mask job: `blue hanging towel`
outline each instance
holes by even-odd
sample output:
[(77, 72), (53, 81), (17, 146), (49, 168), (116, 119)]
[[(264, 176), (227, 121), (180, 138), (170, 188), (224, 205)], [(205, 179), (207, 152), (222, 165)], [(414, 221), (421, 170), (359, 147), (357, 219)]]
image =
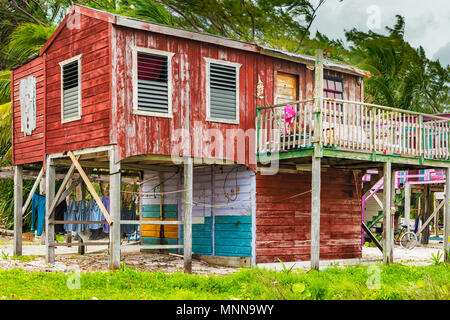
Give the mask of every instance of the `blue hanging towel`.
[[(134, 200), (130, 209), (129, 210), (127, 206), (122, 206), (121, 211), (121, 220), (136, 220), (136, 205)], [(124, 224), (120, 226), (121, 234), (130, 234), (136, 231), (136, 225), (130, 224)]]
[[(77, 209), (77, 205), (76, 201), (72, 201), (64, 214), (64, 220), (68, 221), (72, 221), (76, 220), (75, 217), (75, 216)], [(67, 232), (75, 231), (74, 224), (65, 224), (64, 226), (64, 230)]]
[(46, 200), (45, 196), (34, 193), (32, 197), (32, 208), (31, 227), (31, 231), (35, 231), (34, 227), (35, 219), (36, 215), (37, 217), (36, 235), (41, 236), (43, 229), (45, 221)]
[[(103, 215), (97, 203), (92, 199), (90, 199), (87, 208), (89, 219), (91, 221), (101, 221), (103, 216)], [(102, 224), (91, 224), (89, 225), (90, 229), (97, 229), (102, 228)]]
[[(78, 202), (77, 203), (77, 209), (75, 213), (75, 220), (78, 221), (88, 221), (89, 217), (89, 214), (88, 209), (84, 201), (82, 200)], [(74, 231), (79, 232), (88, 232), (89, 230), (89, 225), (87, 224), (78, 224), (74, 225)]]

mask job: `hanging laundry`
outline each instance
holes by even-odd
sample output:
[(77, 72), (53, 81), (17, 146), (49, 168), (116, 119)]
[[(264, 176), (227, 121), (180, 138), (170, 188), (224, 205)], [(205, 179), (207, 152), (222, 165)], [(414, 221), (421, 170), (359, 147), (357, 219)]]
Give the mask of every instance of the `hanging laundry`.
[(32, 197), (32, 206), (31, 227), (31, 231), (32, 231), (36, 230), (34, 228), (35, 218), (37, 215), (37, 218), (36, 235), (41, 236), (43, 229), (45, 221), (46, 201), (46, 200), (45, 196), (35, 193)]
[[(136, 204), (133, 200), (133, 202), (130, 208), (127, 207), (129, 206), (122, 206), (121, 213), (121, 220), (136, 220)], [(135, 232), (137, 228), (136, 229), (136, 225), (130, 224), (121, 224), (121, 234), (130, 234)]]
[[(88, 203), (87, 210), (89, 215), (89, 219), (87, 220), (94, 221), (101, 221), (103, 216), (103, 215), (98, 204), (92, 199), (90, 199)], [(102, 227), (102, 224), (90, 224), (89, 227), (91, 229), (98, 229)]]
[[(110, 201), (109, 197), (103, 196), (102, 195), (101, 200), (106, 209), (109, 214), (110, 212)], [(110, 232), (110, 229), (109, 224), (103, 224), (103, 232), (108, 233)], [(102, 221), (106, 221), (106, 219), (102, 214)]]
[[(64, 217), (64, 220), (71, 221), (88, 221), (89, 217), (89, 212), (84, 201), (72, 201)], [(65, 231), (84, 232), (89, 232), (89, 224), (65, 224)]]
[[(78, 206), (75, 217), (77, 221), (88, 221), (89, 219), (89, 212), (84, 200), (82, 200), (77, 203)], [(87, 224), (76, 224), (75, 226), (76, 232), (89, 232), (89, 225)]]
[[(54, 215), (54, 219), (59, 221), (64, 220), (65, 213), (67, 210), (67, 206), (65, 198), (55, 209)], [(64, 233), (64, 225), (60, 224), (56, 224), (55, 227), (55, 234), (60, 234)]]
[[(72, 201), (64, 214), (64, 220), (69, 221), (76, 221), (75, 216), (77, 209), (77, 205), (76, 201)], [(72, 224), (65, 224), (64, 226), (64, 230), (67, 232), (75, 231), (74, 226), (76, 225)]]

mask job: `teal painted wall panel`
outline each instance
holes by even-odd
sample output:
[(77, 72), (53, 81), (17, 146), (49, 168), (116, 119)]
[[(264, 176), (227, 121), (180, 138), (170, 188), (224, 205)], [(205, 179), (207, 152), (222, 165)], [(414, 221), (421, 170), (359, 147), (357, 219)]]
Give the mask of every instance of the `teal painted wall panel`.
[[(159, 218), (160, 216), (160, 205), (143, 205), (142, 208), (142, 217), (145, 218)], [(177, 205), (175, 204), (165, 204), (167, 205), (163, 205), (163, 215), (165, 218), (169, 218), (176, 219), (178, 216), (178, 212)]]
[(215, 219), (216, 224), (251, 224), (251, 216), (216, 216)]
[[(252, 239), (251, 226), (251, 217), (247, 216), (215, 216), (215, 255), (221, 256), (251, 257), (251, 243)], [(208, 255), (212, 255), (212, 221), (211, 217), (205, 217), (205, 224), (193, 224), (192, 229), (193, 242), (192, 247), (193, 252), (197, 254)], [(180, 236), (182, 245), (184, 237), (183, 227), (181, 224), (181, 229)]]

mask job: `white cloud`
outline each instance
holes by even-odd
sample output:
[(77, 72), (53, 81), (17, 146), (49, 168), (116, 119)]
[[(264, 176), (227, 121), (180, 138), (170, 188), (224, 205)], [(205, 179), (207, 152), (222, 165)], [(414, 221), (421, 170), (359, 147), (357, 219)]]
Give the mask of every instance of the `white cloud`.
[(449, 42), (444, 46), (442, 47), (434, 54), (433, 59), (439, 59), (439, 60), (443, 66), (448, 65), (450, 65), (450, 42)]
[(406, 21), (405, 38), (413, 47), (423, 46), (428, 57), (432, 57), (450, 41), (449, 33), (450, 29), (450, 1), (446, 0), (435, 0), (431, 1), (417, 0), (344, 0), (340, 2), (337, 0), (327, 0), (325, 4), (319, 9), (317, 17), (311, 29), (313, 35), (318, 30), (333, 39), (345, 39), (344, 30), (349, 30), (354, 27), (363, 31), (368, 31), (368, 25), (374, 25), (368, 22), (373, 16), (373, 7), (378, 7), (379, 11), (380, 23), (381, 29), (373, 29), (374, 32), (385, 33), (384, 26), (393, 26), (396, 21), (395, 14), (403, 15)]

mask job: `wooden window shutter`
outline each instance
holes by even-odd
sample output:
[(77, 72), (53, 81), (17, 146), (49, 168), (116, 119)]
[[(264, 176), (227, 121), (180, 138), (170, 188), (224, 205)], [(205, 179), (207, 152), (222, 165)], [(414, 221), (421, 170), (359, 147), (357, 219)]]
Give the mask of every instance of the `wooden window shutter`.
[(168, 60), (167, 56), (162, 56), (153, 54), (138, 52), (137, 55), (137, 109), (143, 111), (163, 113), (169, 113), (169, 94), (168, 71)]
[(237, 70), (235, 66), (231, 66), (213, 63), (210, 63), (210, 68), (209, 72), (210, 78), (210, 118), (232, 120), (236, 120), (237, 116), (236, 113), (236, 94), (237, 83), (236, 78), (237, 74)]
[(79, 83), (79, 60), (77, 60), (66, 64), (62, 66), (63, 105), (62, 112), (63, 112), (62, 119), (67, 120), (80, 117), (80, 111), (79, 104), (80, 106)]

